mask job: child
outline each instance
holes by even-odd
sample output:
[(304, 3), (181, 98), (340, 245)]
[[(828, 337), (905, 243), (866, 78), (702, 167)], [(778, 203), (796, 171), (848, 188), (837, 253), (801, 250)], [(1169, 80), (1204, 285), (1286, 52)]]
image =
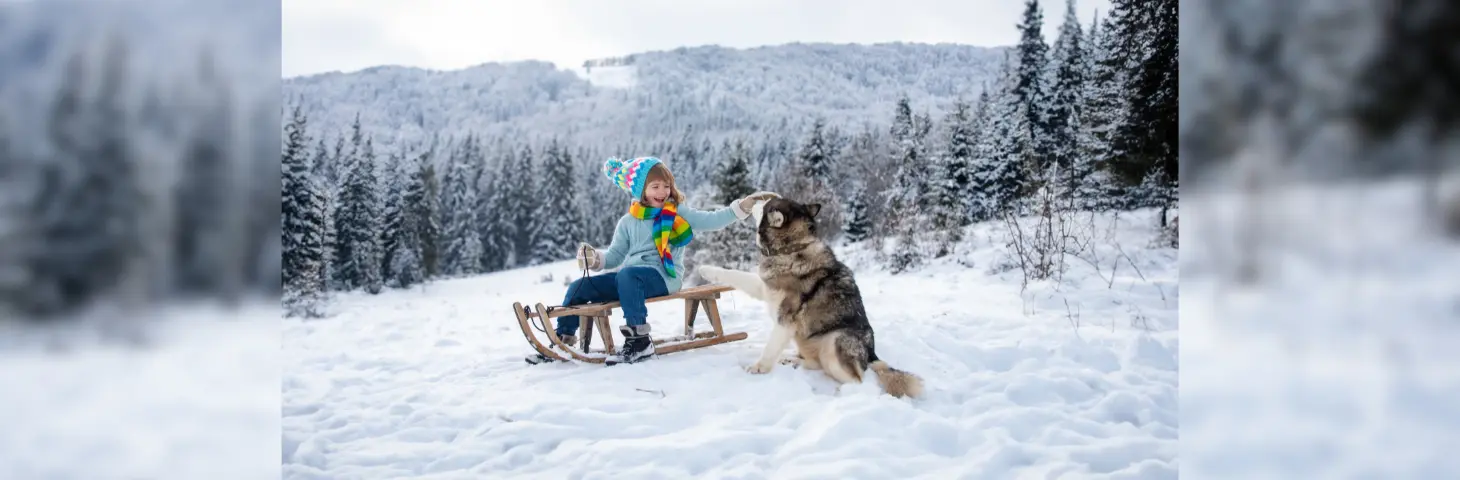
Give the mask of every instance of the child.
[[(604, 174), (634, 199), (625, 215), (619, 219), (609, 247), (605, 252), (584, 244), (579, 245), (577, 258), (578, 266), (596, 271), (623, 266), (617, 272), (582, 278), (569, 285), (563, 305), (571, 305), (595, 302), (619, 301), (626, 324), (619, 329), (626, 339), (616, 356), (607, 359), (606, 364), (631, 363), (653, 357), (654, 351), (647, 322), (646, 299), (670, 294), (681, 289), (683, 273), (676, 262), (696, 231), (712, 231), (721, 229), (749, 216), (749, 210), (757, 200), (775, 197), (774, 193), (758, 192), (709, 213), (680, 205), (685, 200), (666, 165), (655, 157), (641, 157), (626, 162), (610, 157), (603, 166)], [(576, 316), (559, 317), (556, 333), (565, 343), (576, 346), (580, 318)]]

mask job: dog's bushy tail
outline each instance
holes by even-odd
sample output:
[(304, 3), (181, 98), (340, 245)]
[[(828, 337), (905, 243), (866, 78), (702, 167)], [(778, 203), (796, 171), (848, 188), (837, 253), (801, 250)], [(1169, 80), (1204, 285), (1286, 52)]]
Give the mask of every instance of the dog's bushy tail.
[(895, 397), (902, 398), (910, 397), (917, 398), (923, 394), (924, 382), (920, 377), (912, 373), (896, 369), (881, 360), (877, 360), (868, 365), (877, 375), (879, 384), (885, 392)]

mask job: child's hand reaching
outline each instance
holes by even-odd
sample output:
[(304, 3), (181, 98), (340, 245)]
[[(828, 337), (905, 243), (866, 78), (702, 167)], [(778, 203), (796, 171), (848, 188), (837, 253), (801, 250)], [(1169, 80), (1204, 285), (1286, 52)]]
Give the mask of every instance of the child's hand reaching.
[(777, 198), (780, 196), (773, 192), (761, 191), (747, 196), (740, 200), (740, 205), (743, 210), (748, 211), (753, 207), (755, 202), (762, 200), (768, 200), (772, 198)]
[(739, 217), (743, 218), (749, 215), (756, 202), (781, 197), (774, 192), (760, 191), (747, 196), (739, 200), (734, 203), (735, 209)]
[(577, 265), (579, 269), (587, 268), (596, 271), (601, 270), (603, 263), (603, 255), (587, 243), (580, 243), (576, 256)]

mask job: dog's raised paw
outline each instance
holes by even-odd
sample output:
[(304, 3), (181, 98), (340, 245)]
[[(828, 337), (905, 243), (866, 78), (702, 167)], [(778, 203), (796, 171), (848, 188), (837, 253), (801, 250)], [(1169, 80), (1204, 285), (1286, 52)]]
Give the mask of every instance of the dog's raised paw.
[(711, 266), (699, 266), (699, 275), (706, 280), (712, 282), (719, 282), (721, 278), (719, 274), (724, 270), (719, 267)]
[(748, 373), (755, 374), (762, 374), (769, 373), (772, 369), (774, 367), (774, 363), (768, 364), (758, 362), (746, 367), (745, 369)]

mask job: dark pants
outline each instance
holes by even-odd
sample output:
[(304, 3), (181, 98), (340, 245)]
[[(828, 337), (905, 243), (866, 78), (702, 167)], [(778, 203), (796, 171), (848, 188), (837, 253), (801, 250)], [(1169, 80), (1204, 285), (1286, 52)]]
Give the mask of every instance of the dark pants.
[[(618, 301), (627, 325), (646, 325), (648, 311), (644, 301), (649, 298), (667, 295), (667, 287), (657, 271), (651, 267), (634, 266), (622, 268), (618, 271), (579, 279), (569, 285), (563, 304), (568, 305), (614, 301)], [(580, 324), (580, 316), (564, 316), (557, 319), (556, 333), (560, 336), (567, 335), (576, 335)]]

